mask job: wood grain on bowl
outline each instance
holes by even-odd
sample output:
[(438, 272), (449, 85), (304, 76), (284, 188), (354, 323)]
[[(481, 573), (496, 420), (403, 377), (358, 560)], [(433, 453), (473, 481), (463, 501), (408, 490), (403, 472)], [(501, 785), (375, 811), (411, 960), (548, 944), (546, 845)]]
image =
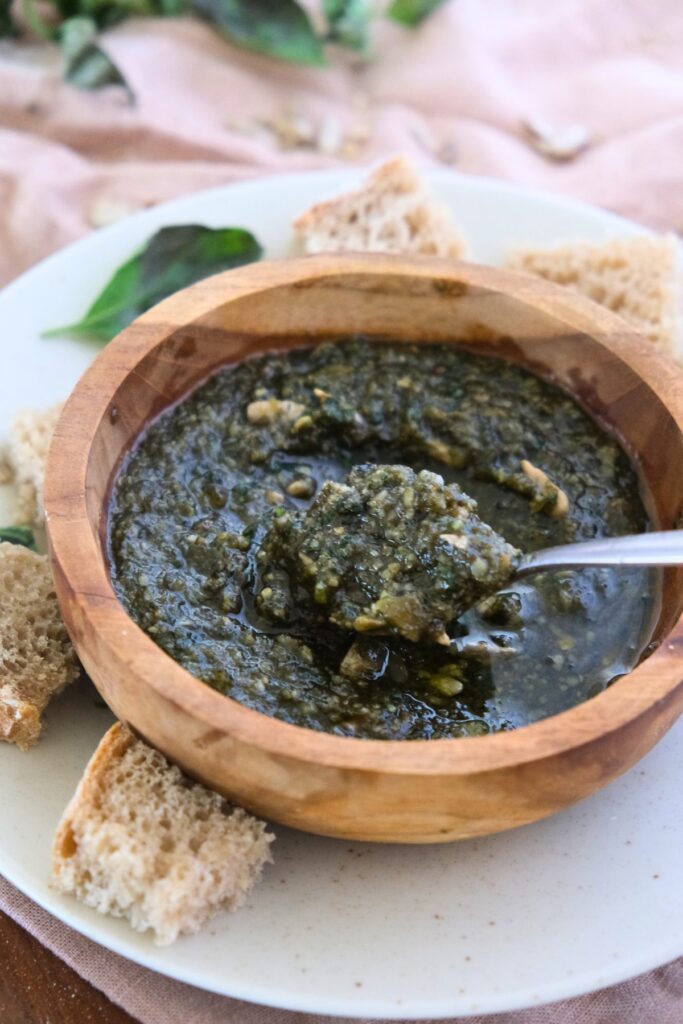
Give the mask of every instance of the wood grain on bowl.
[(353, 334), (415, 342), (465, 342), (475, 350), (502, 355), (553, 377), (618, 434), (637, 458), (655, 522), (661, 529), (678, 527), (683, 500), (683, 374), (614, 315), (541, 280), (488, 268), (428, 258), (349, 255), (260, 264), (216, 276), (170, 298), (143, 316), (106, 348), (77, 385), (58, 424), (50, 454), (46, 482), (47, 525), (58, 595), (69, 631), (86, 669), (115, 713), (194, 776), (257, 813), (304, 830), (348, 838), (391, 842), (439, 842), (498, 831), (536, 820), (577, 801), (622, 773), (649, 750), (683, 710), (683, 570), (666, 570), (654, 636), (659, 648), (635, 670), (589, 702), (515, 732), (461, 739), (393, 742), (331, 736), (268, 718), (212, 690), (181, 668), (133, 623), (116, 598), (109, 579), (103, 541), (108, 492), (119, 461), (148, 421), (220, 366), (252, 354)]

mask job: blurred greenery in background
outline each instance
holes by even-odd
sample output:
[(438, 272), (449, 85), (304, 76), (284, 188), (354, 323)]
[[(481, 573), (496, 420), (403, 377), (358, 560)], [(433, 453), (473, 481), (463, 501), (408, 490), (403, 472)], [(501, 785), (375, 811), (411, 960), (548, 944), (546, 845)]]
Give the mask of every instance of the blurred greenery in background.
[[(328, 63), (327, 45), (342, 46), (367, 57), (370, 52), (372, 21), (379, 16), (378, 5), (371, 0), (321, 0), (322, 28), (315, 25), (308, 13), (296, 0), (20, 0), (20, 17), (15, 16), (16, 0), (0, 0), (0, 37), (18, 37), (24, 25), (34, 34), (59, 46), (62, 50), (65, 79), (78, 88), (93, 89), (116, 83), (126, 89), (131, 103), (134, 98), (121, 73), (100, 45), (100, 33), (132, 16), (171, 17), (193, 13), (212, 25), (235, 45), (278, 59), (304, 65), (321, 67)], [(417, 26), (446, 0), (392, 0), (382, 7), (382, 15), (409, 28)]]

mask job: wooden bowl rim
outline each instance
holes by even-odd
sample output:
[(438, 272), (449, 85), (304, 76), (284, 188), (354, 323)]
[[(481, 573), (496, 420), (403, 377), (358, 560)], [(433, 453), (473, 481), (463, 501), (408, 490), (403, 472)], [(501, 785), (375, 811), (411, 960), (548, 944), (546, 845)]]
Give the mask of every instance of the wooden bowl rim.
[[(125, 661), (142, 681), (207, 729), (207, 736), (225, 734), (273, 754), (334, 768), (407, 775), (466, 775), (528, 764), (578, 748), (616, 732), (683, 686), (683, 666), (662, 649), (674, 641), (683, 642), (683, 615), (646, 660), (599, 695), (565, 711), (507, 733), (434, 740), (377, 740), (338, 736), (293, 725), (247, 707), (209, 687), (175, 662), (130, 618), (114, 594), (98, 536), (89, 519), (85, 497), (87, 467), (93, 437), (116, 392), (137, 364), (178, 330), (186, 330), (219, 306), (261, 291), (362, 275), (430, 279), (501, 293), (565, 322), (574, 332), (589, 335), (619, 360), (623, 355), (683, 431), (683, 375), (678, 367), (613, 313), (567, 290), (524, 274), (466, 262), (429, 257), (349, 253), (260, 262), (208, 278), (168, 298), (141, 317), (106, 346), (82, 376), (62, 411), (49, 452), (45, 484), (46, 525), (59, 596), (61, 574), (113, 661), (123, 661), (115, 638), (125, 636)], [(102, 558), (93, 564), (77, 556), (72, 548), (75, 524), (86, 551), (94, 536)], [(85, 424), (77, 398), (87, 393), (91, 414)], [(106, 607), (107, 630), (98, 629)], [(606, 339), (618, 337), (619, 352)], [(134, 365), (124, 357), (134, 354)]]

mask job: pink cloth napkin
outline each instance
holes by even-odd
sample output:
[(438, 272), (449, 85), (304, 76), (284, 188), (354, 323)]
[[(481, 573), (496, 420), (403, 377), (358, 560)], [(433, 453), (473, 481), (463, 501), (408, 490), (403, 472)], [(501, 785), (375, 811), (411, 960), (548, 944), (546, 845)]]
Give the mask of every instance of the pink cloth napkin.
[[(286, 105), (315, 119), (336, 115), (350, 127), (360, 118), (353, 101), (367, 101), (370, 138), (356, 156), (365, 163), (399, 149), (434, 163), (433, 150), (446, 145), (455, 152), (457, 170), (506, 178), (575, 195), (662, 229), (683, 230), (683, 4), (678, 0), (570, 0), (554, 4), (539, 0), (449, 0), (415, 33), (387, 21), (376, 24), (374, 61), (359, 69), (342, 57), (325, 70), (299, 68), (237, 51), (203, 24), (168, 20), (130, 21), (106, 35), (106, 46), (137, 94), (137, 107), (127, 107), (122, 91), (112, 88), (96, 94), (79, 92), (60, 82), (56, 57), (43, 48), (3, 44), (0, 57), (0, 283), (92, 228), (92, 210), (103, 200), (136, 207), (259, 173), (334, 165), (339, 159), (299, 149), (282, 152), (263, 139), (235, 132), (234, 126), (275, 115)], [(589, 131), (593, 143), (580, 158), (562, 165), (548, 162), (526, 143), (519, 122), (539, 119), (561, 128), (578, 123)]]
[[(317, 121), (332, 117), (351, 128), (362, 117), (369, 130), (368, 142), (354, 154), (363, 163), (401, 150), (428, 164), (448, 152), (458, 171), (495, 176), (561, 191), (604, 206), (659, 229), (683, 231), (683, 4), (678, 0), (573, 0), (552, 4), (542, 0), (450, 0), (416, 33), (385, 22), (377, 27), (375, 60), (362, 69), (341, 58), (326, 70), (301, 69), (237, 51), (199, 22), (153, 20), (128, 22), (107, 35), (106, 46), (137, 94), (137, 106), (128, 108), (119, 89), (92, 94), (75, 91), (60, 81), (56, 57), (40, 46), (0, 44), (0, 284), (44, 256), (92, 229), (107, 208), (124, 212), (184, 193), (271, 171), (331, 166), (340, 159), (303, 149), (281, 150), (269, 139), (235, 130), (261, 118), (273, 118), (286, 106)], [(270, 1010), (206, 994), (161, 977), (109, 953), (57, 922), (0, 878), (0, 907), (144, 1024), (276, 1024), (299, 1020), (312, 1024), (322, 1019)], [(678, 1024), (683, 1021), (683, 960), (617, 987), (549, 1007), (486, 1018), (494, 1024)], [(562, 129), (577, 123), (588, 131), (592, 144), (576, 160), (553, 164), (529, 147), (520, 122), (539, 120)]]

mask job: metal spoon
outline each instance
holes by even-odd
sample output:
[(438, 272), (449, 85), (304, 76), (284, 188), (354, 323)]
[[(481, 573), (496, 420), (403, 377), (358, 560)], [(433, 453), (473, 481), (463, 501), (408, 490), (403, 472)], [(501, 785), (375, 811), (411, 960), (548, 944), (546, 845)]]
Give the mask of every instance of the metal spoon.
[(577, 568), (591, 566), (596, 567), (657, 566), (661, 567), (683, 565), (683, 530), (671, 530), (629, 536), (613, 537), (543, 549), (524, 556), (521, 560), (514, 574), (516, 578), (541, 571)]

